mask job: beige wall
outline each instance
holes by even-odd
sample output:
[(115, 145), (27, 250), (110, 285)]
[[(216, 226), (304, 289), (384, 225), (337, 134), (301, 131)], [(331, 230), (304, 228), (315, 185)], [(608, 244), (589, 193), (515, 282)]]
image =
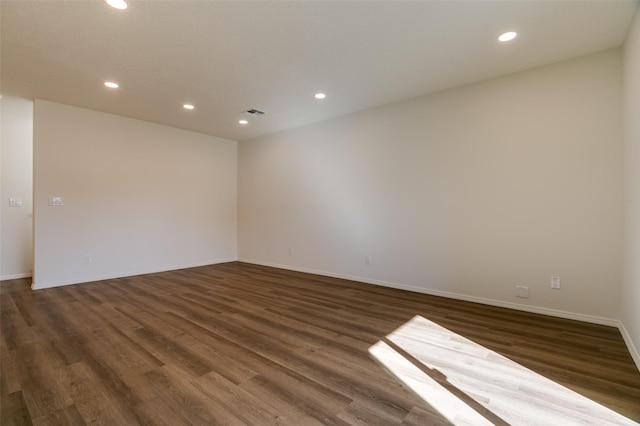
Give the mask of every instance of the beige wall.
[[(236, 259), (237, 197), (237, 142), (126, 118), (48, 102), (36, 100), (34, 118), (34, 229), (35, 239), (34, 288), (39, 288), (207, 264)], [(48, 199), (54, 196), (63, 197), (64, 206), (49, 206)]]
[[(622, 54), (614, 50), (423, 97), (240, 144), (239, 173), (239, 243), (243, 260), (354, 278), (375, 283), (611, 324), (621, 317), (623, 334), (638, 365), (640, 342), (640, 152), (640, 77), (640, 19), (637, 15)], [(37, 184), (37, 288), (236, 259), (236, 142), (90, 111), (38, 101)], [(1, 280), (30, 275), (32, 266), (31, 229), (32, 102), (4, 96), (1, 113)], [(530, 286), (530, 299), (515, 299), (514, 285)], [(54, 194), (65, 197), (65, 207), (48, 207), (46, 199)], [(562, 276), (562, 290), (553, 292), (548, 286), (549, 275)], [(22, 197), (23, 208), (9, 208), (8, 197)], [(622, 235), (620, 205), (624, 205), (624, 257), (620, 250)], [(624, 112), (621, 106), (621, 69), (624, 73)], [(372, 256), (373, 265), (365, 266), (365, 256)], [(624, 194), (621, 172), (624, 148)], [(624, 117), (624, 147), (620, 118)], [(93, 263), (83, 263), (88, 254)]]
[(624, 99), (625, 181), (624, 190), (625, 235), (621, 317), (623, 328), (623, 334), (637, 365), (640, 369), (640, 191), (640, 8), (635, 13), (633, 24), (624, 47)]
[[(28, 277), (32, 272), (32, 164), (33, 102), (5, 95), (0, 101), (0, 156), (1, 160), (0, 215), (0, 280)], [(9, 198), (21, 198), (23, 207), (10, 207)]]
[[(617, 49), (422, 97), (239, 144), (239, 256), (241, 260), (358, 279), (363, 281), (615, 325), (619, 319), (622, 233), (622, 102), (621, 51)], [(515, 298), (515, 285), (529, 286), (530, 299)], [(550, 290), (550, 276), (561, 276), (562, 290)], [(365, 256), (372, 256), (372, 265), (365, 265)]]

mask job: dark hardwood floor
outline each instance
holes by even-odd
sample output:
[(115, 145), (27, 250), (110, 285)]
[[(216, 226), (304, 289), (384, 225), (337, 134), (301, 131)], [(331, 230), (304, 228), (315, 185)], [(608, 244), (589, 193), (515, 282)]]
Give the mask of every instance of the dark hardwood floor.
[(34, 291), (28, 279), (1, 282), (1, 425), (78, 425), (92, 423), (114, 425), (153, 424), (287, 425), (576, 424), (636, 424), (640, 419), (640, 376), (617, 329), (330, 278), (235, 262), (225, 264)]

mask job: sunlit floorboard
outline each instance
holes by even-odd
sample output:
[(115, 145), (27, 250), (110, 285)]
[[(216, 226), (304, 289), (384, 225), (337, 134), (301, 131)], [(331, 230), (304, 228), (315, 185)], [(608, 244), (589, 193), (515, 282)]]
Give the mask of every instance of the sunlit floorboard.
[(525, 424), (564, 425), (635, 425), (638, 424), (617, 413), (500, 355), (421, 316), (416, 316), (370, 348), (370, 353), (396, 377), (438, 411), (449, 421), (457, 425)]
[(511, 425), (632, 424), (623, 415), (640, 422), (640, 376), (618, 329), (370, 285), (357, 282), (242, 263), (223, 264), (33, 291), (27, 279), (3, 281), (0, 286), (0, 425), (171, 425), (390, 426)]

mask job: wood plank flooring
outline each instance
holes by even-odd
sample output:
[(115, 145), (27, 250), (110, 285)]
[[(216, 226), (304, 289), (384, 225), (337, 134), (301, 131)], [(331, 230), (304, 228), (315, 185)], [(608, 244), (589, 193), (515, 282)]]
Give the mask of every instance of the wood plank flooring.
[(79, 425), (92, 423), (114, 425), (180, 425), (184, 424), (229, 425), (297, 425), (603, 424), (636, 424), (640, 419), (640, 376), (617, 329), (312, 275), (235, 262), (225, 264), (34, 291), (29, 290), (29, 279), (5, 281), (0, 284), (1, 333), (0, 420), (1, 425)]

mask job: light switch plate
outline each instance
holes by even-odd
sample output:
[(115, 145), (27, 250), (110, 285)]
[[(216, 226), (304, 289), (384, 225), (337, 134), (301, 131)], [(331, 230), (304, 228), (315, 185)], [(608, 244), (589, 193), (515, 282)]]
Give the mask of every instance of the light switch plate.
[(9, 202), (10, 207), (22, 207), (22, 199), (20, 198), (11, 198), (10, 197)]
[(56, 197), (50, 197), (49, 200), (49, 205), (52, 206), (63, 206), (64, 204), (63, 198), (58, 196), (54, 196)]

